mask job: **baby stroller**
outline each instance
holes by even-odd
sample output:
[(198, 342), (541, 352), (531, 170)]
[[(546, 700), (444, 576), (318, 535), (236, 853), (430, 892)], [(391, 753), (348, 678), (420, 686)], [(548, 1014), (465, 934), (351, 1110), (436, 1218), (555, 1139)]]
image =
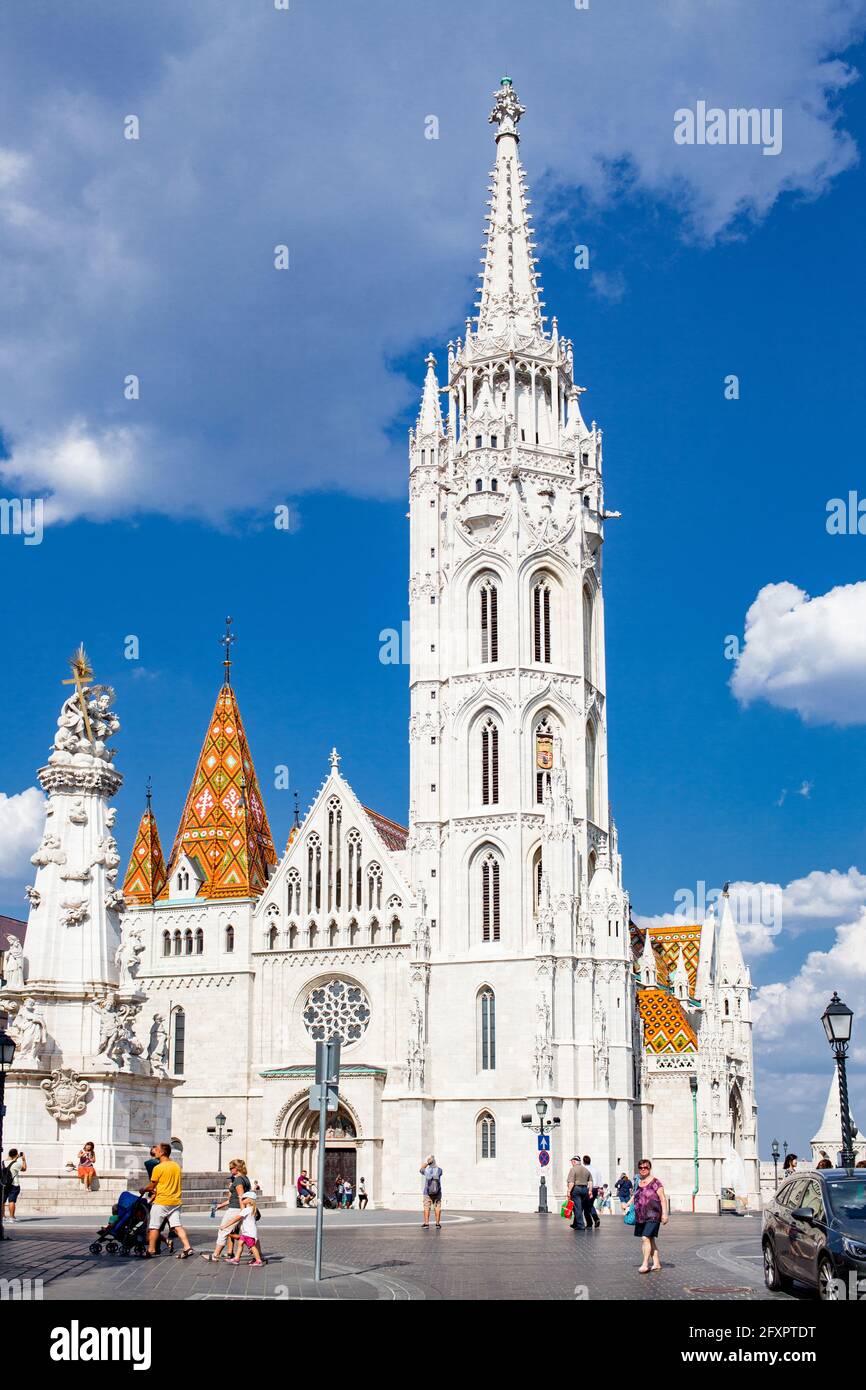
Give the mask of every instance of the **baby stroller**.
[(148, 1205), (138, 1193), (124, 1190), (120, 1195), (108, 1223), (97, 1232), (97, 1239), (89, 1245), (90, 1254), (99, 1255), (104, 1249), (111, 1255), (123, 1254), (141, 1256), (145, 1253), (149, 1213)]

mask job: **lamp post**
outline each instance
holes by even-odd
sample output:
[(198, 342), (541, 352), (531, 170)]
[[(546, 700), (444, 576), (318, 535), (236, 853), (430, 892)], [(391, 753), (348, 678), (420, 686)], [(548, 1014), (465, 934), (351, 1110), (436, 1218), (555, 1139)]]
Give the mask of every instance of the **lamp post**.
[[(548, 1135), (561, 1124), (560, 1117), (555, 1117), (551, 1120), (545, 1120), (548, 1108), (547, 1102), (542, 1098), (538, 1098), (535, 1108), (539, 1123), (533, 1125), (531, 1114), (524, 1114), (521, 1118), (521, 1125), (539, 1135)], [(549, 1214), (547, 1203), (547, 1189), (546, 1178), (542, 1172), (539, 1183), (538, 1214)], [(549, 1151), (549, 1145), (546, 1151), (540, 1148), (539, 1152)]]
[(833, 1049), (837, 1066), (840, 1102), (842, 1137), (841, 1163), (844, 1168), (854, 1167), (853, 1139), (847, 1089), (846, 1058), (852, 1030), (853, 1012), (840, 1000), (838, 993), (834, 991), (831, 1001), (825, 1010), (821, 1020), (829, 1043)]
[(778, 1190), (778, 1164), (780, 1153), (779, 1141), (774, 1138), (771, 1145), (771, 1152), (774, 1165), (774, 1188)]
[[(16, 1048), (15, 1042), (4, 1030), (0, 1028), (0, 1163), (2, 1163), (3, 1147), (3, 1122), (5, 1114), (5, 1077), (7, 1069), (11, 1067), (14, 1060)], [(5, 1189), (0, 1189), (0, 1240), (6, 1239), (3, 1224), (3, 1216), (5, 1205)]]
[(218, 1146), (218, 1170), (222, 1171), (222, 1148), (224, 1140), (233, 1133), (232, 1128), (226, 1128), (226, 1116), (220, 1111), (215, 1117), (215, 1126), (209, 1126), (207, 1132), (216, 1139)]

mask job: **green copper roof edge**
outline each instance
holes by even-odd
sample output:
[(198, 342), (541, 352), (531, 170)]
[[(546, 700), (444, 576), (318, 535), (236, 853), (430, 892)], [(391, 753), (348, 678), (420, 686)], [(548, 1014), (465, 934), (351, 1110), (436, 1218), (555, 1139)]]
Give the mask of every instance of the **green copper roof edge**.
[[(310, 1075), (315, 1076), (315, 1067), (311, 1065), (298, 1065), (284, 1068), (270, 1069), (258, 1074), (264, 1078), (270, 1078), (287, 1076), (298, 1077)], [(383, 1067), (357, 1065), (341, 1066), (341, 1075), (387, 1075), (387, 1069)]]

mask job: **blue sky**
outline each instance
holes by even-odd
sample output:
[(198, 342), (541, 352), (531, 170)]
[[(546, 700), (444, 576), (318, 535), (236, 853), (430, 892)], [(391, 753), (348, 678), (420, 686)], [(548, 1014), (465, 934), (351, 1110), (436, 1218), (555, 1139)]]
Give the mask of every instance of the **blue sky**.
[[(573, 339), (585, 413), (605, 428), (606, 502), (624, 514), (608, 527), (605, 561), (610, 779), (627, 884), (638, 915), (670, 914), (678, 891), (730, 881), (787, 888), (780, 934), (743, 933), (756, 983), (762, 1148), (775, 1130), (801, 1148), (819, 1119), (830, 1071), (817, 1018), (833, 987), (866, 1015), (866, 822), (861, 780), (866, 744), (866, 536), (827, 535), (827, 500), (866, 487), (861, 457), (863, 144), (866, 5), (819, 0), (798, 14), (781, 4), (685, 7), (675, 24), (665, 5), (551, 6), (543, 26), (522, 3), (368, 4), (190, 5), (32, 5), (4, 18), (0, 126), (0, 425), (4, 495), (46, 496), (52, 521), (40, 546), (0, 536), (8, 635), (1, 679), (6, 731), (0, 812), (0, 910), (18, 916), (37, 829), (31, 788), (54, 729), (66, 656), (83, 638), (100, 677), (118, 689), (121, 850), (128, 852), (150, 773), (164, 846), (168, 849), (221, 675), (219, 637), (226, 611), (236, 619), (235, 682), (278, 844), (291, 824), (292, 791), (267, 790), (282, 763), (306, 807), (324, 776), (332, 743), (364, 802), (406, 820), (408, 669), (379, 663), (379, 633), (407, 616), (406, 428), (414, 420), (426, 351), (443, 352), (470, 310), (493, 143), (486, 119), (497, 78), (508, 70), (527, 109), (520, 147), (532, 189), (547, 309)], [(673, 109), (700, 99), (784, 109), (783, 153), (674, 146)], [(726, 636), (742, 635), (751, 608), (750, 633), (732, 691)], [(854, 1064), (854, 1115), (866, 1114), (862, 1040)], [(130, 371), (141, 376), (141, 400), (125, 402), (121, 383)], [(294, 529), (274, 530), (273, 506), (291, 505)], [(590, 271), (573, 268), (575, 244), (590, 246)], [(127, 114), (140, 116), (140, 141), (122, 139)], [(290, 246), (290, 270), (272, 269), (277, 243)], [(139, 637), (140, 661), (123, 659), (127, 635)], [(727, 374), (739, 376), (740, 399), (723, 398)], [(439, 116), (439, 140), (423, 139), (428, 114)]]

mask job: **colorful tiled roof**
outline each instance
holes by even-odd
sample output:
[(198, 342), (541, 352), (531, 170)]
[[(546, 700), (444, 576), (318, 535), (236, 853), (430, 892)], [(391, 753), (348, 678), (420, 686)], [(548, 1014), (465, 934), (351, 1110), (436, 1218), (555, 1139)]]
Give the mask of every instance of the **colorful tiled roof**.
[(364, 811), (377, 833), (389, 850), (398, 851), (405, 849), (408, 835), (408, 829), (389, 819), (369, 808), (363, 807)]
[(142, 815), (123, 885), (123, 892), (127, 902), (143, 905), (152, 905), (165, 887), (167, 875), (155, 816), (148, 807)]
[[(219, 693), (190, 788), (169, 861), (169, 875), (182, 854), (196, 857), (205, 871), (205, 879), (198, 891), (198, 897), (223, 899), (256, 896), (267, 886), (267, 866), (277, 863), (272, 836), (235, 694), (227, 682)], [(168, 897), (168, 885), (159, 896)]]
[(638, 1007), (643, 1024), (646, 1050), (652, 1053), (684, 1053), (697, 1051), (697, 1037), (678, 999), (663, 989), (649, 988), (637, 990)]
[[(690, 997), (695, 998), (701, 934), (703, 928), (698, 924), (684, 924), (672, 922), (661, 927), (650, 927), (650, 934), (659, 964), (659, 947), (665, 962), (665, 982), (669, 983), (677, 967), (681, 945), (689, 981)], [(659, 969), (659, 982), (662, 983), (662, 975)]]

